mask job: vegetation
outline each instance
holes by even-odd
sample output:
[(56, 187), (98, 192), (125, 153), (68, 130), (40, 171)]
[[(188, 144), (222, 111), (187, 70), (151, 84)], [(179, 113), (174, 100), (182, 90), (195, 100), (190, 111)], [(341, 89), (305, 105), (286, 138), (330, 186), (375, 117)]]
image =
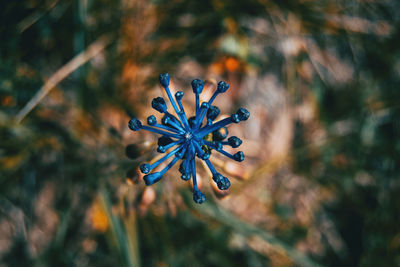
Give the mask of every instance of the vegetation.
[[(398, 1), (254, 1), (100, 0), (21, 0), (3, 2), (0, 15), (0, 262), (5, 266), (361, 266), (400, 266), (400, 134), (400, 18)], [(183, 104), (187, 113), (193, 114), (194, 99), (189, 84), (195, 78), (205, 80), (203, 95), (205, 101), (209, 98), (220, 80), (228, 81), (231, 89), (214, 101), (224, 115), (233, 114), (241, 105), (249, 110), (252, 116), (245, 122), (231, 125), (226, 131), (243, 139), (242, 149), (247, 158), (240, 164), (227, 160), (212, 151), (210, 158), (218, 172), (232, 179), (228, 192), (218, 189), (207, 170), (197, 161), (197, 183), (208, 200), (200, 205), (192, 202), (192, 194), (176, 167), (170, 170), (159, 183), (146, 187), (138, 165), (157, 157), (157, 136), (143, 131), (133, 134), (128, 127), (129, 118), (136, 117), (143, 121), (154, 113), (149, 104), (153, 98), (165, 93), (158, 84), (158, 74), (171, 73), (171, 91), (184, 91)]]

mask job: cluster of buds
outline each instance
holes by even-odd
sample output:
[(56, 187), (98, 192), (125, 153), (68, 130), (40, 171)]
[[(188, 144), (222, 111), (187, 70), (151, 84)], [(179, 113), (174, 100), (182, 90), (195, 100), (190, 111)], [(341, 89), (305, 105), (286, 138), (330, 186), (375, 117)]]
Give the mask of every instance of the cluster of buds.
[[(196, 156), (205, 162), (212, 174), (213, 180), (220, 190), (227, 190), (230, 186), (230, 180), (217, 172), (210, 160), (211, 151), (214, 150), (233, 160), (240, 162), (244, 160), (244, 155), (242, 150), (232, 155), (222, 148), (227, 145), (236, 148), (240, 146), (242, 142), (237, 136), (231, 136), (225, 141), (226, 135), (215, 134), (216, 138), (207, 138), (211, 133), (219, 133), (220, 129), (225, 127), (229, 124), (247, 120), (251, 114), (246, 109), (240, 108), (233, 114), (229, 117), (214, 123), (220, 112), (219, 107), (211, 106), (217, 95), (225, 92), (229, 89), (229, 85), (223, 81), (219, 82), (216, 90), (209, 100), (200, 104), (200, 96), (204, 87), (204, 81), (197, 79), (193, 80), (191, 84), (196, 98), (195, 116), (188, 118), (181, 102), (184, 94), (181, 90), (177, 92), (174, 99), (169, 88), (170, 75), (166, 73), (159, 76), (160, 82), (167, 94), (177, 117), (168, 112), (165, 100), (161, 97), (154, 98), (151, 103), (153, 108), (164, 115), (159, 124), (154, 114), (147, 118), (147, 125), (143, 125), (138, 119), (132, 118), (129, 122), (128, 126), (133, 131), (137, 131), (141, 129), (160, 134), (157, 151), (160, 153), (167, 153), (163, 157), (151, 164), (147, 163), (140, 165), (140, 171), (145, 174), (144, 179), (146, 185), (151, 185), (162, 179), (163, 175), (175, 165), (181, 159), (179, 171), (183, 180), (187, 181), (192, 179), (194, 191), (193, 196), (193, 200), (197, 203), (201, 204), (206, 200), (205, 196), (198, 188), (196, 177)], [(160, 171), (151, 173), (152, 170), (171, 157), (174, 158)], [(203, 126), (203, 120), (207, 121)]]

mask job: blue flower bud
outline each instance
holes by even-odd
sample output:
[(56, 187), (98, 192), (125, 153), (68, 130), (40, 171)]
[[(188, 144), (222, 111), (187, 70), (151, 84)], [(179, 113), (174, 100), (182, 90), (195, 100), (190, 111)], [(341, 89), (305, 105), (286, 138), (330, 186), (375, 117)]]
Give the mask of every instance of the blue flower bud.
[(219, 108), (215, 106), (211, 106), (207, 111), (207, 119), (212, 120), (210, 121), (214, 121), (220, 113), (220, 112)]
[(200, 94), (202, 91), (204, 87), (204, 81), (203, 81), (199, 79), (196, 79), (191, 82), (191, 83), (193, 91), (196, 94)]
[(223, 127), (219, 129), (212, 132), (213, 140), (216, 141), (220, 141), (224, 140), (227, 136), (228, 135), (228, 131), (226, 127)]
[(159, 80), (161, 84), (164, 88), (169, 86), (170, 76), (168, 73), (164, 73), (159, 75)]
[[(248, 119), (250, 114), (246, 109), (241, 108), (228, 119), (213, 123), (220, 114), (219, 108), (215, 106), (210, 106), (218, 94), (226, 92), (229, 88), (229, 84), (223, 81), (218, 83), (216, 92), (212, 96), (207, 102), (202, 102), (199, 111), (199, 95), (203, 90), (205, 85), (204, 81), (197, 79), (193, 80), (191, 84), (193, 91), (196, 95), (196, 115), (187, 120), (186, 114), (183, 110), (181, 101), (184, 95), (182, 91), (175, 92), (175, 98), (178, 103), (171, 99), (171, 92), (168, 87), (170, 83), (170, 77), (168, 73), (164, 73), (159, 76), (160, 83), (164, 88), (170, 100), (173, 108), (178, 117), (167, 112), (167, 105), (165, 100), (161, 97), (157, 97), (153, 99), (151, 104), (153, 108), (164, 115), (159, 125), (156, 117), (152, 115), (147, 118), (147, 124), (154, 127), (142, 126), (140, 121), (135, 118), (131, 119), (128, 124), (129, 128), (134, 131), (141, 129), (160, 134), (157, 151), (161, 153), (165, 153), (167, 148), (171, 148), (171, 152), (167, 155), (156, 161), (153, 165), (146, 163), (140, 165), (140, 171), (145, 174), (144, 179), (146, 185), (151, 185), (159, 181), (165, 173), (169, 170), (179, 161), (181, 161), (179, 169), (182, 179), (186, 181), (192, 178), (194, 187), (193, 200), (197, 203), (202, 204), (206, 199), (205, 195), (198, 190), (196, 179), (192, 174), (196, 171), (193, 167), (196, 155), (205, 161), (213, 175), (213, 179), (220, 190), (226, 190), (231, 186), (230, 180), (217, 172), (209, 160), (213, 148), (229, 158), (239, 161), (244, 161), (244, 154), (240, 151), (233, 155), (223, 149), (223, 145), (228, 144), (234, 148), (239, 147), (243, 142), (235, 136), (228, 138), (227, 142), (223, 141), (229, 135), (226, 126), (232, 123), (237, 123)], [(170, 158), (174, 153), (174, 158), (162, 171), (150, 173), (153, 166), (158, 165)], [(207, 125), (203, 127), (202, 123), (206, 114), (207, 116)]]
[(172, 120), (168, 117), (170, 116), (165, 115), (162, 119), (163, 120), (161, 120), (163, 125), (168, 125), (168, 123)]
[(197, 190), (195, 190), (193, 194), (193, 200), (198, 204), (203, 204), (201, 203), (205, 202), (206, 198), (204, 194), (201, 192)]
[(161, 113), (165, 113), (167, 110), (167, 106), (165, 100), (161, 97), (157, 97), (153, 99), (151, 104), (153, 108)]
[(201, 104), (201, 108), (202, 108), (205, 109), (203, 108), (208, 109), (210, 105), (206, 102), (204, 102)]
[(156, 124), (157, 122), (157, 120), (155, 116), (153, 115), (149, 116), (147, 119), (147, 123), (152, 126)]
[(243, 161), (245, 157), (242, 151), (238, 151), (240, 152), (235, 153), (233, 156), (236, 161), (241, 162)]
[(223, 147), (222, 143), (217, 141), (213, 141), (213, 145), (214, 144), (217, 151), (220, 151)]
[(158, 138), (158, 146), (166, 146), (174, 141), (169, 137), (165, 136), (160, 136), (162, 137)]
[(145, 164), (141, 164), (140, 167), (140, 171), (144, 174), (148, 174), (150, 171), (150, 165), (147, 163), (143, 163)]
[(230, 182), (228, 178), (224, 177), (217, 183), (217, 185), (220, 190), (227, 190), (230, 186)]
[(219, 93), (223, 93), (227, 91), (229, 88), (229, 84), (223, 81), (220, 81), (217, 86), (217, 90)]
[(157, 151), (157, 152), (161, 153), (165, 153), (166, 150), (164, 146), (158, 146)]
[(235, 136), (232, 136), (228, 138), (228, 141), (232, 148), (236, 148), (240, 146), (242, 144), (242, 140)]
[(137, 131), (141, 129), (142, 128), (142, 124), (141, 123), (138, 119), (134, 118), (133, 118), (129, 121), (128, 126), (132, 131)]
[(240, 121), (239, 115), (235, 113), (236, 114), (232, 114), (231, 117), (232, 121), (235, 123), (239, 123)]
[(181, 177), (182, 180), (187, 181), (190, 179), (190, 174), (182, 174)]
[(154, 173), (145, 175), (143, 179), (144, 179), (146, 185), (148, 185), (148, 186), (153, 184), (157, 182), (162, 179), (162, 174), (160, 172), (156, 172)]
[(177, 100), (181, 100), (183, 98), (184, 94), (184, 92), (180, 91), (179, 91), (175, 93), (175, 96)]
[(250, 112), (248, 111), (244, 108), (239, 108), (237, 112), (236, 113), (238, 116), (240, 120), (240, 121), (244, 121), (248, 119), (250, 115)]
[(214, 182), (218, 183), (221, 182), (221, 181), (224, 177), (219, 173), (215, 173), (212, 178), (214, 181)]

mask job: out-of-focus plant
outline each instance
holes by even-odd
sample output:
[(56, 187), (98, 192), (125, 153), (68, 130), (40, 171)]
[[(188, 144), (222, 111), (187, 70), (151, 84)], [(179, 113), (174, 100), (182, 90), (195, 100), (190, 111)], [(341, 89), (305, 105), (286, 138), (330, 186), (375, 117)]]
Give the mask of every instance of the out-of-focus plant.
[[(12, 266), (53, 265), (168, 265), (263, 266), (312, 265), (316, 262), (330, 266), (399, 266), (400, 237), (399, 219), (399, 104), (399, 1), (174, 1), (56, 1), (21, 1), (6, 2), (0, 11), (0, 256), (2, 263)], [(174, 72), (174, 86), (182, 87), (195, 77), (206, 77), (205, 87), (225, 79), (232, 87), (224, 101), (215, 100), (222, 110), (233, 113), (239, 105), (248, 106), (253, 118), (242, 127), (231, 126), (230, 132), (244, 137), (242, 147), (246, 155), (246, 167), (216, 157), (215, 166), (232, 177), (229, 198), (210, 198), (200, 207), (191, 204), (180, 179), (166, 179), (154, 186), (145, 188), (142, 174), (138, 173), (139, 163), (153, 156), (154, 136), (141, 133), (133, 137), (125, 127), (130, 117), (151, 115), (146, 100), (159, 95), (155, 73)], [(195, 104), (189, 100), (185, 105), (189, 108)], [(198, 177), (208, 175), (199, 170)]]

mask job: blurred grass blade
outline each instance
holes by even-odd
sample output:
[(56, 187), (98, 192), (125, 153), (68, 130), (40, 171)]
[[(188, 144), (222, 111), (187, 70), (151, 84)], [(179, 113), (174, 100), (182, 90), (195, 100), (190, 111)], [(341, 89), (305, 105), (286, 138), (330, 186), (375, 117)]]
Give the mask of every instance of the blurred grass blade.
[(59, 1), (60, 0), (54, 0), (46, 5), (43, 9), (39, 9), (35, 11), (30, 15), (24, 19), (19, 23), (18, 22), (17, 28), (19, 33), (22, 33), (38, 21), (45, 15), (49, 12), (56, 6)]
[(133, 267), (140, 266), (137, 240), (136, 219), (136, 214), (132, 213), (131, 217), (126, 220), (122, 223), (119, 217), (113, 214), (111, 204), (109, 197), (108, 192), (103, 188), (100, 193), (100, 200), (103, 206), (108, 218), (111, 229), (111, 232), (117, 248), (119, 254), (126, 266), (131, 266)]

